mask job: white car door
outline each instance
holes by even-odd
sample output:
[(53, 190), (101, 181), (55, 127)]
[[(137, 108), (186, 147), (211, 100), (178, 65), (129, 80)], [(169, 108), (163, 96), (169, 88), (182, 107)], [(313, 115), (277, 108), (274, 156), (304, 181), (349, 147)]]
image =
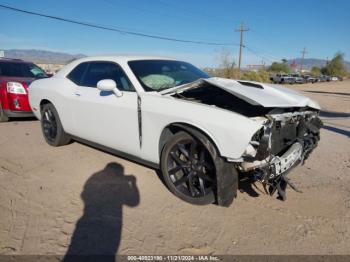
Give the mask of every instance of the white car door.
[[(74, 130), (74, 135), (92, 142), (130, 154), (138, 156), (140, 151), (137, 104), (137, 94), (128, 78), (119, 65), (113, 62), (95, 61), (97, 62), (88, 62), (78, 65), (71, 73), (72, 81), (76, 83), (75, 89), (73, 90), (72, 99), (73, 119), (75, 123)], [(104, 79), (113, 79), (117, 84), (118, 89), (124, 92), (122, 96), (118, 97), (112, 92), (100, 91), (97, 87), (97, 82)]]

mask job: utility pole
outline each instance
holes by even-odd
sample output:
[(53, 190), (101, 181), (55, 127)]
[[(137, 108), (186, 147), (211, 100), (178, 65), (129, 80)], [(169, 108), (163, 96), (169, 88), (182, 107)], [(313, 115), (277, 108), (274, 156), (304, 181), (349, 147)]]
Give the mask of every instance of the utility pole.
[(244, 47), (243, 42), (243, 33), (247, 31), (249, 31), (249, 29), (244, 27), (244, 25), (245, 24), (241, 23), (240, 28), (235, 30), (236, 32), (240, 32), (240, 41), (239, 58), (238, 67), (239, 73), (241, 72), (241, 68), (242, 54), (242, 48)]
[(305, 55), (307, 52), (305, 46), (301, 52), (302, 54), (302, 58), (300, 68), (300, 74), (302, 74), (303, 66)]

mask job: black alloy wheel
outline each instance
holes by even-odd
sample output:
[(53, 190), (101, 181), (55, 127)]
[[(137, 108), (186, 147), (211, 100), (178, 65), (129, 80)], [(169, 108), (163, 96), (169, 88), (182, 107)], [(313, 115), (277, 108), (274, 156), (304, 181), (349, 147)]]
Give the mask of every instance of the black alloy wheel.
[(71, 139), (69, 135), (65, 133), (58, 114), (56, 108), (50, 103), (43, 105), (41, 112), (41, 125), (43, 134), (45, 139), (48, 144), (55, 147), (65, 145), (69, 143)]
[(46, 139), (52, 142), (56, 140), (55, 139), (57, 136), (57, 124), (55, 116), (52, 111), (51, 108), (46, 108), (42, 115), (42, 126), (44, 135)]
[(161, 163), (163, 175), (166, 183), (170, 190), (176, 195), (182, 199), (193, 204), (207, 204), (215, 202), (216, 176), (214, 161), (212, 157), (205, 146), (195, 138), (184, 132), (178, 132), (173, 137), (166, 145), (163, 150)]

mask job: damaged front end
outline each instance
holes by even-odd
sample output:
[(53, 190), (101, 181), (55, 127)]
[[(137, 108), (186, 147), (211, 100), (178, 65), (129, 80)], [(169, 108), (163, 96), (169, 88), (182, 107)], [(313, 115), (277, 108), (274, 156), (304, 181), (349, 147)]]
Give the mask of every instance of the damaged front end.
[(200, 79), (199, 80), (163, 93), (177, 99), (203, 104), (215, 108), (226, 110), (248, 118), (262, 126), (253, 136), (241, 158), (227, 157), (227, 161), (233, 163), (242, 176), (254, 182), (259, 182), (263, 184), (266, 193), (272, 195), (277, 191), (280, 199), (286, 200), (286, 192), (287, 185), (299, 192), (287, 177), (288, 172), (299, 164), (303, 164), (310, 154), (317, 146), (320, 139), (320, 130), (322, 123), (319, 117), (320, 106), (314, 101), (293, 90), (288, 89), (281, 86), (271, 85), (261, 83), (218, 78)]
[(291, 169), (299, 164), (303, 164), (320, 140), (320, 130), (322, 123), (319, 117), (317, 110), (300, 109), (298, 111), (288, 112), (281, 112), (283, 109), (276, 109), (267, 114), (262, 127), (253, 137), (243, 156), (243, 161), (238, 167), (241, 173), (248, 175), (254, 182), (257, 181), (263, 184), (266, 193), (273, 195), (277, 190), (279, 199), (286, 200), (286, 190), (287, 184), (296, 191), (301, 192), (291, 182), (287, 177), (287, 175)]

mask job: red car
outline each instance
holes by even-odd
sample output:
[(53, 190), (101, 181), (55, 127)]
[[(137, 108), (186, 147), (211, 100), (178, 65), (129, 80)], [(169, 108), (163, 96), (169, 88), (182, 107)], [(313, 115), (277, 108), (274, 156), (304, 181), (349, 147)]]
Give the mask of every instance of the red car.
[(39, 78), (46, 78), (47, 76), (44, 71), (33, 63), (17, 59), (0, 58), (0, 122), (6, 122), (9, 118), (16, 117), (29, 117), (33, 116), (31, 108), (28, 99), (28, 88), (30, 83)]

